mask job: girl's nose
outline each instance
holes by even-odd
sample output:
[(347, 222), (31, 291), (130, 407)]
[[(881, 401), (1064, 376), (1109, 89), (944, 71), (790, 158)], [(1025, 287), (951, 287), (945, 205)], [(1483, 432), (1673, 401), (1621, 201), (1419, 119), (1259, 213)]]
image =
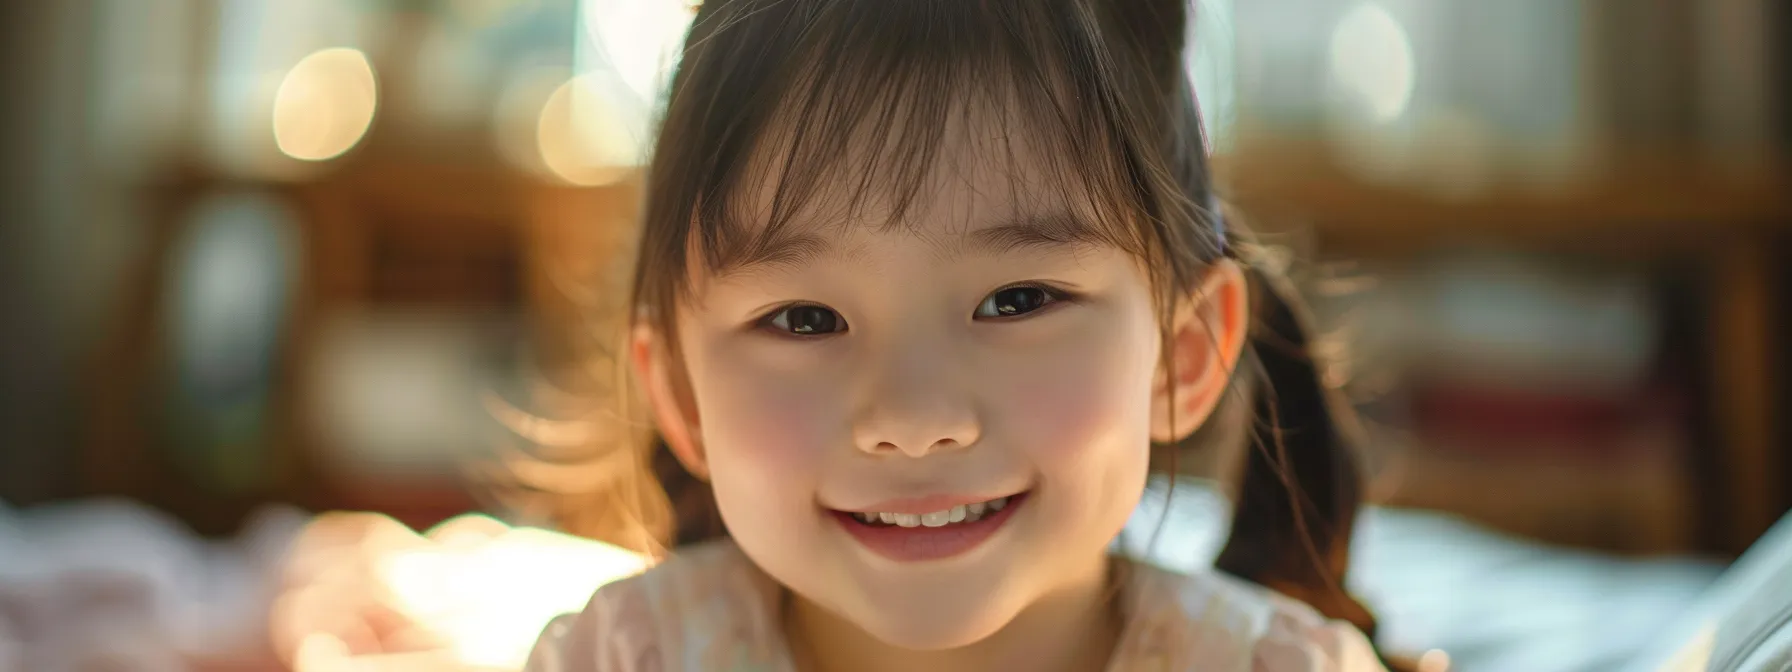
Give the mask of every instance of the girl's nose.
[(956, 365), (944, 347), (910, 347), (880, 358), (869, 372), (871, 382), (854, 422), (854, 440), (856, 447), (869, 454), (922, 457), (938, 451), (958, 449), (975, 444), (980, 437), (980, 423), (975, 402), (963, 367)]

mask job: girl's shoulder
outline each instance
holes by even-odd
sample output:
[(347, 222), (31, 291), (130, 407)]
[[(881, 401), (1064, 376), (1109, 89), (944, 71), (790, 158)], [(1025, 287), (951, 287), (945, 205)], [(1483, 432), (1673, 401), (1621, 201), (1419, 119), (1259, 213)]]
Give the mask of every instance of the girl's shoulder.
[(538, 640), (526, 669), (531, 672), (673, 672), (677, 671), (768, 672), (785, 670), (785, 656), (776, 622), (777, 588), (732, 543), (717, 542), (684, 549), (642, 574), (605, 585), (597, 591), (582, 612), (559, 617), (550, 623)]
[(1181, 573), (1134, 561), (1129, 565), (1125, 591), (1127, 623), (1110, 672), (1142, 670), (1232, 670), (1255, 672), (1379, 672), (1384, 669), (1368, 639), (1350, 624), (1327, 619), (1305, 604), (1255, 584), (1210, 570)]

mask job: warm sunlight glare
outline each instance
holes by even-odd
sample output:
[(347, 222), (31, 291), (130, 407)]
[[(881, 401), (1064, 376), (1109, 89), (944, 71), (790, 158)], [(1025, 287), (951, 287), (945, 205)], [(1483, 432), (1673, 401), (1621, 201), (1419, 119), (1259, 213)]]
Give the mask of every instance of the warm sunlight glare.
[(272, 123), (276, 143), (281, 152), (293, 158), (306, 161), (324, 161), (338, 156), (355, 146), (365, 135), (373, 120), (377, 103), (376, 83), (372, 66), (361, 51), (350, 48), (330, 48), (315, 52), (304, 58), (288, 72), (279, 87), (274, 101)]
[(601, 78), (591, 75), (584, 75), (570, 79), (553, 92), (541, 110), (538, 122), (536, 140), (542, 163), (556, 176), (572, 184), (582, 186), (599, 186), (614, 183), (633, 170), (639, 162), (640, 143), (622, 117), (614, 90), (605, 87)]
[(452, 643), (453, 653), (463, 664), (520, 670), (534, 642), (552, 617), (580, 611), (598, 586), (644, 571), (648, 561), (640, 555), (609, 545), (532, 528), (515, 528), (485, 543), (466, 545), (447, 543), (395, 552), (380, 559), (381, 574), (399, 609), (421, 626)]
[(1405, 112), (1412, 98), (1415, 84), (1415, 62), (1412, 45), (1405, 29), (1386, 9), (1374, 3), (1364, 3), (1350, 10), (1337, 25), (1331, 38), (1330, 55), (1332, 76), (1351, 98), (1365, 109), (1372, 120), (1382, 123), (1393, 121)]

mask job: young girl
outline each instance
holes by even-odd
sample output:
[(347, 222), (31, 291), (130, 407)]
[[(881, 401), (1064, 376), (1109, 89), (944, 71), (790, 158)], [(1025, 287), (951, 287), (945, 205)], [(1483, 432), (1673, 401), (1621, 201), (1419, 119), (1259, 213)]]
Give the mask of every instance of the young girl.
[[(599, 589), (583, 613), (555, 620), (537, 644), (530, 669), (545, 671), (1146, 670), (1381, 670), (1365, 634), (1373, 621), (1341, 588), (1358, 488), (1341, 421), (1320, 382), (1285, 287), (1238, 261), (1245, 235), (1213, 205), (1199, 115), (1182, 66), (1186, 0), (710, 0), (699, 9), (674, 82), (652, 161), (632, 296), (635, 320), (627, 354), (659, 433), (630, 455), (671, 454), (688, 474), (660, 469), (679, 524), (669, 558), (646, 573)], [(1213, 574), (1180, 575), (1111, 554), (1112, 543), (1144, 493), (1148, 472), (1174, 470), (1176, 448), (1239, 390), (1255, 396), (1258, 447), (1245, 468), (1234, 532)], [(630, 545), (619, 528), (574, 529)]]

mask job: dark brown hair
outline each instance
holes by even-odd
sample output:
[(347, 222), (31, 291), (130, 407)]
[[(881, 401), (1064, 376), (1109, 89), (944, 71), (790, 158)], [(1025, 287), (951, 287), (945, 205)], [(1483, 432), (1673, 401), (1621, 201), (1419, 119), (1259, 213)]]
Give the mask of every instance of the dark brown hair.
[[(891, 227), (912, 225), (909, 210), (937, 165), (952, 114), (993, 115), (1006, 125), (987, 150), (1012, 153), (1011, 138), (1023, 138), (1038, 155), (1029, 170), (1048, 177), (1046, 188), (1088, 199), (1103, 241), (1137, 255), (1152, 278), (1163, 317), (1197, 287), (1210, 264), (1227, 255), (1248, 263), (1252, 240), (1237, 218), (1222, 221), (1207, 171), (1205, 133), (1182, 59), (1189, 12), (1185, 0), (709, 0), (698, 11), (674, 79), (650, 164), (628, 316), (674, 338), (673, 307), (687, 298), (692, 263), (713, 271), (769, 254), (800, 211), (820, 201), (859, 212), (866, 198), (883, 198)], [(1349, 413), (1325, 385), (1309, 344), (1310, 328), (1287, 278), (1257, 267), (1252, 273), (1257, 325), (1234, 384), (1254, 409), (1251, 452), (1244, 469), (1230, 538), (1216, 563), (1220, 570), (1275, 588), (1373, 633), (1370, 614), (1343, 590), (1349, 540), (1360, 497)], [(651, 552), (725, 534), (707, 486), (685, 472), (644, 426), (638, 403), (599, 427), (603, 476), (582, 498), (563, 498), (550, 514), (571, 531)], [(1203, 430), (1181, 445), (1153, 447), (1153, 469), (1174, 473), (1178, 453), (1205, 449)], [(772, 185), (770, 212), (745, 211), (742, 192)], [(618, 386), (608, 391), (620, 399), (631, 396)]]

